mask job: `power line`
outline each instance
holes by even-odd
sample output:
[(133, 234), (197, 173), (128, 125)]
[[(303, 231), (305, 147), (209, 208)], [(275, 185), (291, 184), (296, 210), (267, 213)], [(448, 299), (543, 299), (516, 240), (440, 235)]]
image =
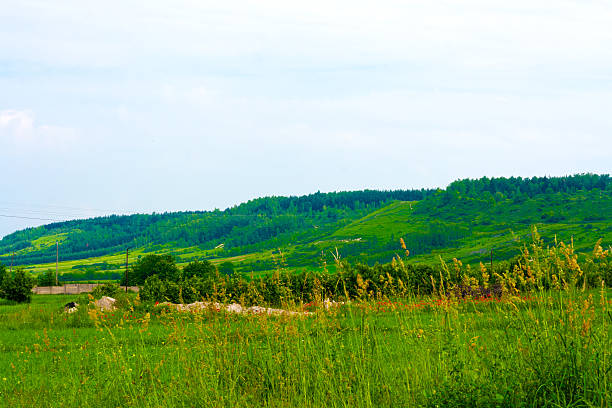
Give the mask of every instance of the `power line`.
[(22, 207), (30, 207), (49, 208), (53, 208), (63, 210), (75, 210), (92, 212), (111, 213), (116, 211), (114, 210), (89, 208), (70, 206), (65, 206), (49, 204), (39, 205), (41, 204), (36, 204), (22, 203), (3, 200), (0, 200), (0, 204), (5, 204)]
[(20, 216), (12, 215), (0, 214), (0, 217), (11, 218), (21, 219), (38, 220), (45, 221), (64, 222), (69, 220), (62, 219), (58, 219), (42, 218), (34, 217)]

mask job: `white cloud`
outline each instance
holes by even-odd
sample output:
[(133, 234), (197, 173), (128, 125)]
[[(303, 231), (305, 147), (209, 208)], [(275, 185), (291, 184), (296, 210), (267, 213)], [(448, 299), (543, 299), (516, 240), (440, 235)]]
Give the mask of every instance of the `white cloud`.
[(78, 140), (75, 129), (47, 124), (37, 124), (34, 116), (32, 112), (25, 110), (11, 110), (0, 110), (0, 142), (3, 149), (11, 149), (22, 151), (38, 151), (51, 149), (52, 150), (66, 151)]
[(33, 119), (30, 113), (26, 111), (9, 110), (0, 111), (0, 129), (1, 129), (8, 134), (12, 134), (18, 137), (25, 135), (31, 132), (33, 128)]

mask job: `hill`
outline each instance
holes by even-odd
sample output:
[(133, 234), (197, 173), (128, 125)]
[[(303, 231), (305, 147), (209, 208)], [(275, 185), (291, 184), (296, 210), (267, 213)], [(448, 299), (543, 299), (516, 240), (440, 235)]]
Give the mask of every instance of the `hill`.
[(86, 273), (121, 273), (125, 260), (125, 248), (130, 247), (133, 258), (150, 252), (172, 253), (179, 263), (204, 258), (217, 262), (232, 261), (240, 272), (256, 272), (274, 269), (279, 263), (296, 268), (318, 268), (337, 248), (342, 257), (366, 263), (387, 262), (399, 251), (399, 237), (403, 238), (415, 262), (436, 262), (439, 256), (446, 258), (458, 257), (469, 263), (488, 260), (492, 249), (496, 260), (508, 259), (516, 254), (519, 239), (529, 236), (531, 225), (536, 225), (546, 239), (574, 240), (581, 251), (588, 251), (600, 237), (606, 245), (612, 243), (612, 180), (609, 175), (583, 174), (563, 177), (505, 178), (485, 178), (452, 182), (446, 189), (431, 190), (363, 191), (313, 194), (299, 197), (262, 197), (225, 210), (104, 217), (51, 224), (19, 231), (0, 240), (0, 262), (10, 263), (10, 253), (15, 252), (15, 263), (37, 272), (55, 266), (55, 240), (60, 243), (62, 270), (68, 277)]

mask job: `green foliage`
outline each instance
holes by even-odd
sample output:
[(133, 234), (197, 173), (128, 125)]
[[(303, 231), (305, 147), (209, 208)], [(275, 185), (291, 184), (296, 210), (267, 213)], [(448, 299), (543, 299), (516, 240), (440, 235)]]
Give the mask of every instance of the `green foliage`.
[(43, 273), (39, 274), (37, 277), (37, 286), (55, 286), (56, 284), (56, 279), (55, 272), (50, 269), (49, 269)]
[(156, 274), (148, 278), (140, 289), (139, 294), (140, 299), (144, 301), (153, 302), (190, 303), (204, 299), (202, 295), (210, 292), (210, 288), (215, 284), (210, 280), (204, 280), (200, 277), (194, 276), (188, 279), (177, 282), (173, 281), (165, 281), (160, 279)]
[(144, 301), (166, 301), (166, 283), (160, 279), (157, 275), (152, 275), (146, 279), (144, 283), (140, 288), (139, 293), (139, 297)]
[(188, 279), (194, 277), (198, 277), (202, 279), (207, 279), (214, 278), (216, 272), (216, 268), (210, 261), (206, 260), (200, 261), (197, 260), (190, 263), (184, 267), (182, 273), (183, 279)]
[(241, 247), (260, 244), (284, 234), (288, 238), (293, 235), (308, 232), (316, 225), (320, 227), (336, 225), (340, 220), (357, 218), (394, 200), (421, 200), (429, 194), (430, 190), (412, 190), (380, 191), (367, 190), (353, 192), (317, 193), (299, 197), (273, 197), (259, 198), (225, 210), (154, 214), (148, 215), (112, 216), (50, 224), (13, 233), (0, 240), (0, 254), (18, 253), (16, 261), (22, 264), (33, 264), (51, 262), (55, 259), (55, 246), (46, 244), (53, 240), (44, 237), (53, 236), (61, 239), (61, 257), (65, 260), (82, 259), (125, 250), (127, 246), (136, 248), (171, 242), (180, 247), (197, 246), (213, 248), (222, 243), (226, 248)]
[[(174, 259), (171, 254), (161, 255), (149, 254), (138, 260), (132, 267), (128, 277), (129, 285), (142, 285), (149, 276), (157, 275), (161, 280), (177, 281), (180, 277), (180, 270), (176, 265)], [(126, 284), (124, 276), (121, 282), (122, 286)]]
[[(0, 289), (2, 286), (2, 284), (7, 274), (6, 268), (1, 262), (0, 265)], [(0, 296), (1, 294), (1, 288), (0, 290)]]
[(218, 267), (218, 270), (220, 274), (229, 276), (233, 276), (233, 275), (235, 271), (235, 265), (230, 261), (226, 261), (221, 263), (220, 263)]
[(34, 287), (35, 283), (34, 279), (29, 276), (24, 270), (19, 269), (12, 275), (7, 273), (2, 281), (2, 285), (0, 289), (0, 297), (7, 298), (5, 299), (21, 303), (25, 303), (30, 302), (32, 295), (32, 288)]
[(115, 283), (104, 283), (106, 284), (99, 285), (94, 288), (91, 293), (94, 298), (98, 299), (104, 296), (112, 297), (114, 298), (120, 293), (120, 289), (119, 284)]
[(203, 299), (225, 302), (236, 301), (246, 305), (262, 303), (278, 306), (320, 301), (326, 298), (341, 300), (371, 300), (435, 294), (442, 296), (453, 296), (461, 298), (500, 297), (505, 294), (514, 295), (524, 292), (554, 289), (559, 290), (571, 287), (597, 288), (610, 283), (612, 256), (612, 250), (603, 250), (600, 240), (596, 243), (592, 256), (583, 261), (579, 260), (572, 241), (569, 245), (557, 240), (553, 246), (546, 246), (534, 226), (531, 243), (524, 245), (519, 254), (512, 261), (497, 263), (491, 271), (482, 263), (475, 269), (454, 258), (450, 265), (443, 260), (437, 265), (413, 264), (398, 256), (390, 263), (371, 266), (364, 264), (352, 264), (345, 260), (337, 260), (336, 273), (290, 272), (286, 269), (277, 269), (273, 274), (253, 279), (247, 279), (239, 274), (231, 276), (218, 273), (206, 277), (196, 276), (181, 280), (166, 280), (155, 274), (146, 280), (141, 292), (141, 299), (148, 301), (183, 303)]
[[(441, 255), (447, 262), (455, 256), (472, 265), (487, 261), (492, 248), (496, 262), (510, 260), (516, 253), (517, 241), (531, 235), (530, 226), (534, 224), (552, 240), (555, 235), (566, 242), (573, 236), (580, 244), (574, 249), (582, 258), (591, 251), (587, 244), (602, 238), (607, 245), (612, 241), (612, 182), (608, 175), (585, 174), (565, 177), (505, 178), (484, 178), (477, 180), (457, 180), (443, 190), (431, 191), (425, 190), (385, 192), (377, 191), (317, 194), (299, 197), (270, 197), (258, 199), (221, 211), (107, 217), (53, 224), (12, 234), (0, 241), (0, 261), (7, 261), (7, 254), (16, 250), (16, 262), (27, 264), (55, 260), (53, 241), (61, 240), (60, 255), (63, 260), (99, 256), (85, 261), (65, 261), (64, 280), (120, 279), (125, 258), (121, 253), (127, 244), (134, 249), (129, 255), (173, 254), (176, 263), (183, 265), (198, 259), (207, 259), (219, 266), (225, 261), (232, 261), (235, 275), (268, 274), (277, 267), (270, 253), (282, 248), (285, 266), (305, 270), (320, 269), (321, 261), (334, 261), (330, 254), (337, 251), (353, 264), (362, 263), (372, 266), (377, 263), (388, 263), (397, 255), (399, 238), (403, 238), (412, 260), (434, 265)], [(50, 265), (40, 265), (33, 269), (44, 271)], [(142, 284), (147, 276), (143, 276), (135, 284)]]
[(0, 305), (0, 402), (6, 407), (158, 407), (162, 406), (243, 407), (263, 406), (278, 407), (605, 407), (612, 406), (611, 374), (612, 340), (610, 333), (610, 290), (535, 291), (528, 299), (516, 297), (484, 302), (425, 297), (356, 302), (301, 316), (235, 315), (208, 309), (198, 313), (179, 313), (166, 307), (139, 305), (132, 296), (119, 311), (89, 313), (87, 306), (68, 316), (62, 306), (73, 299), (86, 306), (87, 297), (35, 295), (31, 305)]

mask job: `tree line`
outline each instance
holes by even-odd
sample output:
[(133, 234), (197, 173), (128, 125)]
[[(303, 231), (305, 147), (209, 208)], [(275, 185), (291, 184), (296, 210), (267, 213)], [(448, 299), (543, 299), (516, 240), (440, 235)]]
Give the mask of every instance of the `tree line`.
[[(212, 248), (222, 243), (227, 248), (256, 244), (279, 236), (335, 224), (343, 220), (355, 219), (393, 200), (421, 200), (433, 191), (423, 189), (384, 191), (369, 190), (350, 192), (318, 193), (297, 197), (268, 197), (255, 199), (225, 210), (168, 213), (138, 214), (126, 216), (111, 216), (49, 224), (16, 232), (5, 237), (0, 242), (0, 261), (10, 263), (10, 253), (32, 246), (32, 241), (44, 236), (59, 234), (68, 234), (61, 240), (62, 259), (67, 260), (98, 256), (123, 250), (127, 247), (142, 247), (160, 243), (175, 242), (177, 246), (201, 245)], [(23, 253), (15, 260), (16, 264), (35, 264), (53, 262), (55, 258), (55, 246), (49, 246), (30, 253)]]

